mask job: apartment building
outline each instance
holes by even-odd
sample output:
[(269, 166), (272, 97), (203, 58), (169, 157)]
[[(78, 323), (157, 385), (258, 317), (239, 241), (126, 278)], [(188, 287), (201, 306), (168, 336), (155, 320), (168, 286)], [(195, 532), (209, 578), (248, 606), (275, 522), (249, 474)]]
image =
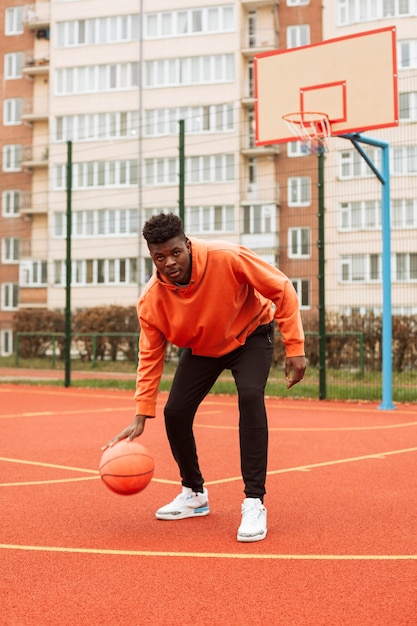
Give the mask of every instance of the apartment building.
[[(390, 23), (398, 26), (400, 45), (400, 100), (402, 116), (400, 128), (388, 129), (383, 135), (399, 147), (394, 161), (407, 171), (395, 178), (396, 225), (393, 245), (399, 288), (415, 280), (415, 162), (413, 138), (416, 111), (414, 2), (369, 3), (371, 20), (364, 19), (366, 2), (306, 0), (253, 0), (179, 3), (175, 0), (126, 0), (122, 5), (108, 0), (73, 0), (37, 1), (30, 5), (4, 1), (3, 21), (12, 9), (21, 12), (19, 32), (8, 35), (4, 21), (3, 57), (5, 66), (10, 54), (21, 54), (21, 73), (3, 81), (3, 101), (21, 97), (26, 104), (8, 131), (3, 115), (3, 169), (5, 146), (21, 146), (18, 168), (9, 184), (3, 176), (3, 192), (18, 190), (24, 199), (10, 214), (7, 197), (2, 203), (1, 324), (3, 341), (0, 352), (6, 354), (11, 342), (11, 315), (22, 306), (64, 310), (66, 293), (67, 215), (71, 212), (72, 309), (105, 304), (132, 305), (153, 270), (140, 234), (142, 222), (158, 211), (179, 211), (179, 177), (180, 119), (185, 126), (185, 225), (188, 235), (232, 240), (247, 245), (292, 277), (305, 314), (316, 315), (318, 303), (317, 254), (317, 157), (303, 154), (298, 143), (257, 146), (255, 142), (255, 111), (254, 59), (257, 54), (301, 46)], [(345, 140), (333, 139), (326, 160), (326, 305), (335, 310), (378, 308), (380, 301), (380, 223), (371, 228), (347, 228), (341, 217), (358, 210), (357, 179), (340, 175), (340, 168), (357, 161)], [(13, 252), (13, 262), (5, 263), (3, 237), (13, 238), (13, 224), (19, 225), (25, 244)], [(11, 284), (15, 285), (11, 308), (3, 309)], [(360, 241), (367, 254), (353, 258), (353, 247)], [(401, 294), (397, 291), (398, 310), (411, 311)], [(71, 168), (72, 194), (67, 193), (67, 171)], [(285, 77), (276, 77), (277, 83), (285, 90)], [(407, 128), (407, 144), (398, 133)], [(381, 3), (381, 15), (371, 13)], [(383, 16), (389, 4), (392, 14)]]
[(0, 263), (0, 355), (7, 355), (13, 351), (12, 328), (12, 318), (19, 305), (24, 302), (19, 287), (22, 269), (20, 265), (21, 258), (32, 255), (31, 244), (31, 220), (24, 214), (25, 208), (30, 201), (32, 186), (31, 174), (22, 167), (22, 160), (31, 148), (32, 142), (32, 126), (22, 123), (22, 117), (32, 102), (32, 84), (23, 75), (22, 68), (33, 47), (33, 35), (24, 28), (24, 8), (21, 2), (5, 2), (1, 1), (0, 26), (2, 46), (1, 82), (2, 130), (0, 135), (1, 155)]
[[(388, 143), (390, 155), (391, 219), (391, 274), (392, 310), (394, 314), (415, 315), (417, 310), (417, 4), (412, 0), (382, 2), (366, 0), (323, 2), (323, 39), (330, 39), (390, 27), (396, 28), (399, 108), (399, 126), (366, 131), (363, 135)], [(326, 156), (325, 174), (326, 200), (326, 304), (328, 309), (346, 313), (372, 311), (380, 314), (382, 307), (382, 233), (381, 221), (382, 185), (349, 141), (332, 138), (330, 151)], [(368, 148), (368, 155), (381, 171), (380, 148)], [(360, 73), (361, 59), (352, 59)], [(381, 93), (381, 100), (387, 95)]]

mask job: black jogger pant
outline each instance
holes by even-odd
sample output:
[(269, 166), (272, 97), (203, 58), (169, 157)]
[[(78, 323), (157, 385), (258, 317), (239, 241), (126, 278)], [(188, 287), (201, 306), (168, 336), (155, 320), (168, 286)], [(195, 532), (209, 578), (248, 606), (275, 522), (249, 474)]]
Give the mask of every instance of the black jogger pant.
[(182, 353), (165, 409), (165, 422), (167, 434), (173, 455), (178, 465), (183, 485), (201, 492), (204, 481), (199, 465), (193, 429), (194, 417), (199, 406), (221, 373), (227, 369), (231, 371), (236, 383), (240, 418), (239, 423), (239, 434), (242, 475), (246, 497), (263, 499), (265, 492), (268, 444), (268, 429), (264, 398), (264, 392), (272, 361), (273, 347), (273, 322), (261, 326), (248, 337), (245, 344), (228, 354), (218, 358), (192, 355), (191, 350), (185, 349)]

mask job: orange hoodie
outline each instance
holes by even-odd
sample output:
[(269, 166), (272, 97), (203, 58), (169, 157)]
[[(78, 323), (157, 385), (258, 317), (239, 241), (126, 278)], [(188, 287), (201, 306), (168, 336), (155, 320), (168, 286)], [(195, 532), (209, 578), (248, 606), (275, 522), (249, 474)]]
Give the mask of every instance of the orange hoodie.
[(229, 242), (207, 241), (191, 239), (192, 248), (192, 271), (189, 286), (180, 286), (164, 281), (157, 271), (147, 284), (139, 300), (137, 309), (141, 330), (139, 342), (139, 360), (135, 398), (136, 404), (136, 414), (154, 416), (158, 388), (163, 369), (166, 346), (168, 341), (181, 348), (190, 348), (194, 354), (202, 356), (219, 357), (232, 351), (245, 343), (246, 338), (260, 325), (269, 323), (274, 317), (278, 324), (286, 350), (287, 356), (304, 356), (304, 335), (299, 310), (298, 297), (290, 280), (279, 270), (266, 262), (249, 249)]

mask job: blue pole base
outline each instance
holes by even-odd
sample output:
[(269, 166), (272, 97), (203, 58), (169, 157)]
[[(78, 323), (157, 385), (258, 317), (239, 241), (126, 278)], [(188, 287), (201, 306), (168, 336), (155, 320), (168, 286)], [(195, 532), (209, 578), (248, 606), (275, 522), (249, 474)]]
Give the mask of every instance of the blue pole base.
[(390, 401), (382, 401), (382, 403), (377, 407), (379, 411), (380, 410), (396, 410), (396, 406)]

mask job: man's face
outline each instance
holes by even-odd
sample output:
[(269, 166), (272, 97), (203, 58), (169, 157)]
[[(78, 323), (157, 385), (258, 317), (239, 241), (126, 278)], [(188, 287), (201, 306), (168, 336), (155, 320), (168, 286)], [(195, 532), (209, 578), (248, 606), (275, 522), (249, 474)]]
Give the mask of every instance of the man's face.
[(162, 275), (169, 281), (173, 283), (188, 284), (191, 276), (191, 243), (183, 237), (178, 236), (161, 243), (148, 245), (151, 257), (158, 271)]

